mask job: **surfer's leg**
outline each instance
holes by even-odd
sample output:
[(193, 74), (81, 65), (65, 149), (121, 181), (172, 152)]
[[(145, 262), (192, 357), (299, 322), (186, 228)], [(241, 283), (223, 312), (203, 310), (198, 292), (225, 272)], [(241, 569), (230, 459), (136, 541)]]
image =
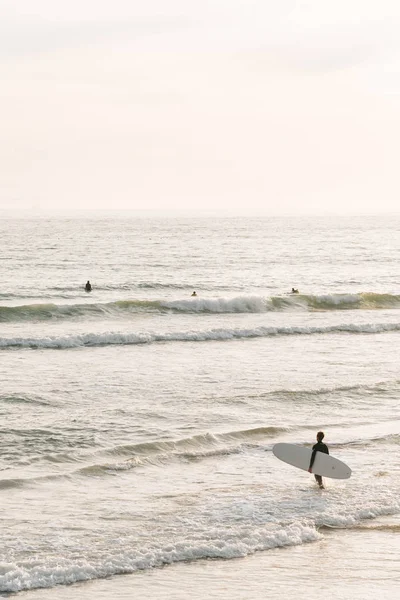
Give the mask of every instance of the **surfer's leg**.
[(318, 475), (315, 474), (314, 476), (317, 483), (322, 490), (324, 487), (323, 483), (322, 476)]

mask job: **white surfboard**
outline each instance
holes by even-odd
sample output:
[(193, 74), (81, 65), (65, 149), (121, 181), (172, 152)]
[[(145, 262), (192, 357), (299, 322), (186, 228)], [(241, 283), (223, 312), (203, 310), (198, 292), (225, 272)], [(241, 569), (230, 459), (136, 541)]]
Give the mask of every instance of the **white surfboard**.
[[(312, 449), (301, 446), (285, 443), (278, 443), (273, 446), (272, 451), (277, 458), (286, 463), (306, 471), (308, 471), (312, 453)], [(312, 469), (312, 473), (326, 477), (337, 479), (348, 479), (351, 475), (351, 469), (343, 462), (329, 455), (317, 451)]]

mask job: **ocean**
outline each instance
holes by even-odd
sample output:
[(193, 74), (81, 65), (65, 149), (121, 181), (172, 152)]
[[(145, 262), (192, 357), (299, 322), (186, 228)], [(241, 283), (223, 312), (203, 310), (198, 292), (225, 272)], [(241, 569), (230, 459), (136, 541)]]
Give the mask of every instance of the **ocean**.
[[(258, 217), (226, 216), (139, 216), (113, 212), (109, 214), (16, 217), (3, 215), (0, 222), (0, 432), (0, 492), (1, 496), (0, 595), (32, 600), (125, 598), (184, 599), (318, 599), (398, 598), (400, 579), (400, 384), (399, 361), (400, 319), (400, 215)], [(326, 490), (319, 490), (312, 475), (278, 461), (272, 454), (273, 444), (284, 441), (312, 447), (318, 430), (323, 430), (330, 453), (352, 467), (351, 480), (325, 480)], [(93, 291), (84, 291), (88, 279)]]

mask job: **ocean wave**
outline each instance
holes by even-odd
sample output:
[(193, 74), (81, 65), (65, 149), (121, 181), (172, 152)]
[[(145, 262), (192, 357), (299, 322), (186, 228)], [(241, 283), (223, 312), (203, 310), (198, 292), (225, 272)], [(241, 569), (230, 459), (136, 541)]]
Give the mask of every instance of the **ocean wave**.
[[(39, 457), (35, 455), (25, 458), (24, 464), (31, 464), (39, 461), (55, 463), (66, 468), (56, 474), (16, 480), (2, 479), (0, 486), (9, 487), (40, 484), (44, 480), (57, 479), (67, 477), (105, 477), (119, 472), (128, 471), (141, 467), (156, 466), (161, 467), (176, 461), (198, 461), (238, 454), (251, 449), (257, 448), (263, 451), (272, 451), (272, 439), (280, 434), (289, 432), (291, 428), (281, 427), (259, 427), (246, 430), (241, 430), (217, 434), (207, 433), (172, 441), (159, 441), (120, 445), (106, 449), (87, 446), (85, 450), (74, 451), (50, 454), (45, 452)], [(400, 441), (400, 435), (390, 434), (382, 437), (373, 435), (363, 438), (330, 444), (332, 451), (342, 449), (376, 447), (376, 443), (382, 443), (398, 445)], [(299, 429), (315, 429), (315, 426), (303, 426)], [(107, 462), (103, 460), (108, 458), (112, 458)]]
[(377, 445), (383, 444), (388, 445), (393, 445), (397, 446), (400, 445), (400, 434), (394, 433), (388, 433), (384, 435), (369, 435), (363, 438), (355, 439), (347, 442), (330, 444), (331, 447), (336, 449), (355, 448), (366, 448), (371, 446), (375, 449)]
[[(257, 440), (263, 440), (274, 437), (290, 429), (283, 427), (259, 427), (249, 429), (216, 434), (209, 433), (196, 435), (191, 437), (173, 441), (160, 441), (120, 446), (108, 450), (106, 454), (121, 456), (130, 456), (131, 458), (124, 464), (124, 468), (128, 468), (131, 460), (134, 467), (146, 460), (153, 461), (155, 456), (162, 462), (168, 459), (197, 459), (230, 454), (240, 452), (243, 447)], [(121, 463), (112, 468), (120, 469)], [(109, 469), (110, 465), (105, 466)]]
[(80, 428), (50, 429), (29, 428), (17, 429), (3, 426), (0, 430), (0, 435), (3, 443), (0, 447), (0, 460), (3, 465), (12, 466), (30, 465), (37, 462), (58, 463), (68, 463), (80, 460), (80, 455), (91, 452), (99, 446), (97, 440), (97, 429), (88, 427), (84, 430)]
[[(176, 520), (165, 522), (164, 514), (158, 521), (151, 520), (151, 532), (146, 531), (147, 524), (120, 532), (117, 539), (109, 537), (103, 527), (101, 537), (96, 531), (96, 543), (91, 543), (87, 537), (78, 544), (76, 540), (70, 544), (64, 535), (59, 544), (52, 543), (50, 551), (30, 557), (25, 554), (19, 559), (15, 551), (7, 562), (2, 563), (0, 571), (0, 592), (9, 593), (38, 588), (46, 588), (148, 570), (183, 562), (211, 559), (231, 560), (278, 548), (297, 546), (321, 540), (326, 529), (352, 529), (363, 528), (363, 522), (379, 517), (399, 513), (399, 501), (384, 497), (379, 500), (365, 500), (363, 495), (358, 503), (343, 507), (343, 501), (316, 502), (314, 493), (306, 502), (313, 517), (286, 521), (269, 521), (264, 498), (260, 501), (255, 497), (244, 500), (249, 510), (243, 510), (243, 502), (239, 499), (221, 512), (218, 506), (205, 506), (194, 515), (190, 513), (179, 515)], [(389, 530), (397, 533), (398, 528), (394, 527)], [(302, 509), (301, 501), (297, 508)]]
[(10, 394), (0, 394), (0, 403), (11, 404), (20, 404), (35, 405), (48, 406), (52, 404), (50, 402), (40, 397), (35, 396), (31, 394), (30, 395)]
[(17, 592), (30, 589), (51, 587), (135, 572), (176, 563), (206, 559), (231, 559), (238, 558), (274, 548), (293, 546), (318, 540), (322, 537), (315, 528), (306, 524), (291, 524), (286, 526), (272, 528), (268, 525), (253, 526), (250, 534), (249, 528), (231, 527), (226, 529), (219, 527), (206, 532), (159, 544), (148, 544), (138, 549), (134, 548), (136, 540), (133, 538), (130, 545), (120, 543), (113, 553), (113, 548), (97, 546), (92, 548), (91, 554), (85, 558), (75, 559), (66, 552), (61, 556), (41, 561), (37, 556), (33, 559), (26, 559), (19, 563), (11, 562), (2, 564), (0, 575), (0, 592)]
[(203, 314), (262, 313), (273, 311), (322, 311), (368, 309), (395, 309), (400, 308), (400, 296), (388, 294), (362, 293), (360, 294), (301, 295), (274, 296), (270, 297), (242, 295), (231, 298), (197, 298), (169, 300), (141, 300), (135, 299), (121, 300), (105, 303), (100, 302), (71, 304), (39, 303), (14, 306), (0, 306), (0, 322), (39, 321), (54, 319), (74, 319), (95, 317), (110, 318), (125, 317), (132, 313), (146, 312)]
[[(39, 462), (53, 463), (68, 468), (68, 476), (105, 476), (113, 472), (129, 470), (138, 466), (153, 465), (161, 465), (176, 460), (196, 460), (239, 453), (251, 444), (269, 439), (289, 430), (284, 427), (271, 427), (267, 426), (216, 434), (207, 433), (170, 441), (159, 441), (120, 445), (106, 449), (98, 447), (92, 434), (85, 438), (72, 430), (68, 430), (68, 441), (64, 442), (66, 435), (52, 433), (50, 437), (47, 431), (33, 430), (28, 431), (8, 429), (0, 430), (2, 436), (8, 448), (12, 440), (19, 439), (18, 446), (14, 443), (12, 457), (14, 463), (27, 465)], [(35, 479), (29, 477), (25, 481), (31, 485), (43, 481), (43, 475)], [(2, 479), (0, 485), (7, 487), (7, 480), (11, 487), (15, 487), (14, 480)], [(55, 478), (64, 477), (67, 472), (63, 471), (57, 474), (46, 476)], [(99, 462), (105, 458), (113, 458), (113, 462)], [(18, 486), (23, 486), (24, 478), (18, 481)], [(76, 464), (92, 462), (83, 466), (76, 466)], [(70, 470), (71, 463), (75, 467)], [(7, 450), (7, 457), (11, 452)]]
[(372, 520), (384, 516), (389, 516), (398, 514), (400, 509), (400, 504), (397, 500), (381, 498), (381, 502), (364, 500), (361, 495), (357, 502), (355, 500), (352, 509), (347, 512), (341, 512), (334, 508), (331, 513), (327, 512), (317, 517), (315, 521), (315, 525), (318, 529), (325, 528), (345, 528), (354, 529), (359, 527), (362, 522)]
[(312, 388), (291, 388), (287, 389), (283, 388), (279, 388), (266, 392), (262, 392), (250, 395), (221, 398), (215, 399), (221, 401), (235, 402), (246, 401), (249, 399), (259, 399), (268, 398), (293, 399), (297, 400), (300, 398), (305, 400), (310, 399), (315, 403), (315, 398), (336, 395), (342, 395), (348, 391), (352, 396), (357, 395), (372, 395), (384, 393), (394, 393), (397, 395), (399, 390), (400, 380), (395, 380), (380, 381), (369, 384), (362, 383), (362, 384), (357, 383), (345, 385), (327, 386)]
[(267, 297), (254, 295), (250, 296), (243, 295), (232, 298), (194, 298), (179, 300), (174, 300), (169, 302), (159, 301), (160, 308), (181, 312), (208, 313), (260, 313), (272, 311), (297, 311), (301, 310), (310, 311), (356, 310), (389, 309), (400, 308), (400, 295), (369, 293), (361, 293), (359, 294), (334, 294), (318, 295), (294, 294)]
[(258, 313), (273, 309), (263, 297), (254, 297), (244, 296), (235, 298), (204, 299), (174, 300), (169, 301), (159, 300), (122, 300), (106, 303), (57, 304), (49, 303), (30, 304), (15, 306), (0, 306), (0, 322), (43, 321), (54, 319), (74, 319), (95, 317), (110, 318), (126, 317), (130, 314), (148, 312), (171, 313), (214, 313), (218, 314), (229, 313)]
[(33, 338), (15, 337), (10, 338), (0, 337), (0, 348), (62, 349), (118, 345), (134, 345), (155, 343), (223, 341), (288, 336), (339, 334), (375, 334), (400, 331), (400, 323), (375, 323), (355, 324), (349, 323), (322, 327), (258, 327), (249, 329), (233, 328), (222, 328), (198, 331), (173, 332), (169, 333), (141, 332), (132, 333), (110, 332), (96, 334), (90, 333), (57, 337), (53, 336)]
[[(44, 304), (31, 304), (16, 306), (0, 306), (0, 322), (10, 322), (31, 321), (33, 322), (57, 319), (70, 319), (82, 317), (87, 317), (111, 314), (117, 311), (118, 303), (102, 304), (54, 304), (50, 303)], [(113, 312), (113, 304), (116, 306)]]
[(396, 309), (400, 308), (400, 295), (374, 293), (371, 292), (356, 294), (338, 294), (314, 296), (305, 296), (309, 308), (321, 310), (330, 310), (367, 309), (371, 310), (378, 309)]

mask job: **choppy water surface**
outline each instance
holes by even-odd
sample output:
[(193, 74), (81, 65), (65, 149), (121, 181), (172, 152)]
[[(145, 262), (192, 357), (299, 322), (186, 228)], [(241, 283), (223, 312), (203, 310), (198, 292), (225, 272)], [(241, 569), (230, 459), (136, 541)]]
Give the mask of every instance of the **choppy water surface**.
[[(2, 498), (0, 592), (18, 592), (152, 569), (166, 564), (210, 558), (231, 559), (277, 548), (335, 539), (326, 530), (337, 527), (352, 531), (382, 515), (400, 515), (399, 430), (400, 421), (398, 353), (400, 329), (400, 217), (262, 218), (131, 218), (116, 217), (85, 219), (3, 219), (0, 223), (0, 424), (0, 491)], [(354, 469), (351, 481), (330, 481), (324, 493), (316, 489), (311, 476), (277, 461), (270, 449), (278, 440), (311, 445), (319, 428), (324, 429), (331, 452)], [(90, 294), (83, 290), (88, 278), (94, 287)]]

